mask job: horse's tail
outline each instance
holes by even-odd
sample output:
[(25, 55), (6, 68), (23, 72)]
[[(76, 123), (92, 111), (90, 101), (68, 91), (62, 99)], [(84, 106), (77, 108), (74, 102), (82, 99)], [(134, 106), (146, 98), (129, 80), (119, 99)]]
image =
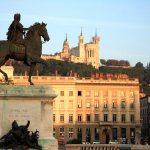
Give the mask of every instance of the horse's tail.
[(0, 41), (0, 67), (5, 64), (5, 62), (9, 59), (10, 53), (10, 45), (8, 41)]

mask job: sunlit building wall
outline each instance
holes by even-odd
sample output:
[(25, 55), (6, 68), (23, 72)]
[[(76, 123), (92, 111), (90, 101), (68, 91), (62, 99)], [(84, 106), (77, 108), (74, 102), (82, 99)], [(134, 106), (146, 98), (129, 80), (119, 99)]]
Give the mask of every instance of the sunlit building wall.
[[(109, 78), (105, 79), (99, 78), (100, 79), (88, 78), (90, 79), (82, 78), (69, 77), (49, 76), (35, 76), (32, 78), (35, 85), (51, 85), (57, 94), (58, 95), (54, 102), (53, 107), (54, 112), (53, 117), (54, 126), (53, 131), (53, 135), (58, 139), (63, 135), (66, 142), (72, 139), (77, 138), (82, 140), (82, 142), (91, 142), (98, 141), (101, 143), (107, 143), (112, 140), (118, 140), (120, 143), (124, 140), (129, 143), (140, 143), (140, 115), (139, 92), (139, 81), (136, 79), (123, 79), (119, 78), (113, 79)], [(26, 85), (29, 83), (27, 81), (28, 77), (26, 76), (14, 76), (14, 85)]]

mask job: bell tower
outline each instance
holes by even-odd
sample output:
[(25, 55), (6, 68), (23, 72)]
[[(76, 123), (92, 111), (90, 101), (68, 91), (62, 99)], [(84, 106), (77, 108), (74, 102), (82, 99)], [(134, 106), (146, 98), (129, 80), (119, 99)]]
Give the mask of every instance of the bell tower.
[(81, 29), (81, 33), (79, 37), (79, 44), (78, 42), (79, 50), (79, 56), (84, 63), (85, 61), (85, 50), (84, 37), (82, 33), (82, 27)]
[(92, 64), (96, 67), (94, 68), (99, 68), (100, 65), (99, 60), (100, 62), (99, 55), (99, 43), (100, 39), (98, 35), (97, 34), (97, 29), (95, 32), (95, 36), (92, 38), (93, 42), (94, 45), (95, 43), (94, 56), (94, 64)]
[(67, 35), (66, 33), (66, 38), (63, 44), (63, 52), (66, 56), (67, 58), (69, 55), (69, 45)]
[(95, 44), (99, 44), (100, 39), (97, 34), (97, 29), (95, 32), (95, 36), (91, 39), (93, 39), (93, 43)]

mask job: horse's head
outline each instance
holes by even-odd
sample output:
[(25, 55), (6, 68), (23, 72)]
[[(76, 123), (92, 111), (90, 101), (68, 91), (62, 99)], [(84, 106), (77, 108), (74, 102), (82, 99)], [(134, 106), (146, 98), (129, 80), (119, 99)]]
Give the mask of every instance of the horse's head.
[(44, 41), (49, 41), (50, 40), (46, 27), (47, 24), (46, 24), (42, 22), (41, 27), (40, 25), (39, 33), (44, 39)]
[(41, 23), (35, 23), (34, 25), (30, 27), (28, 32), (27, 33), (27, 38), (29, 38), (33, 36), (33, 35), (37, 35), (38, 33), (38, 35), (43, 37), (44, 41), (49, 41), (50, 39), (46, 28), (46, 24), (44, 23), (39, 24)]

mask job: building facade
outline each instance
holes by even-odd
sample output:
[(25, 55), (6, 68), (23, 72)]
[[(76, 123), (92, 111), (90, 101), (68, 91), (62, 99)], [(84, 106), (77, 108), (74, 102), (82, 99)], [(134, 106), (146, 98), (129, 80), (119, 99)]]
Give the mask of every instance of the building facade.
[[(51, 85), (56, 92), (57, 96), (53, 105), (53, 124), (54, 122), (53, 130), (53, 134), (58, 140), (62, 135), (66, 141), (77, 138), (82, 140), (82, 142), (87, 142), (94, 143), (92, 142), (108, 143), (109, 141), (116, 140), (119, 142), (125, 141), (131, 143), (140, 143), (140, 116), (139, 85), (139, 81), (136, 79), (123, 79), (119, 77), (115, 78), (92, 78), (88, 79), (84, 78), (69, 77), (49, 76), (33, 76), (33, 82), (37, 85)], [(28, 76), (14, 76), (14, 85), (28, 85)]]
[(76, 63), (84, 63), (88, 65), (91, 64), (93, 67), (98, 68), (99, 68), (100, 64), (99, 55), (99, 43), (100, 39), (97, 35), (96, 33), (94, 37), (92, 37), (92, 41), (88, 43), (85, 43), (85, 39), (83, 35), (82, 34), (82, 30), (79, 38), (78, 46), (71, 48), (69, 47), (69, 43), (66, 34), (66, 38), (63, 44), (62, 52), (54, 54), (55, 55), (50, 55), (44, 54), (40, 57), (46, 60), (49, 59), (63, 60), (68, 61), (70, 61)]
[[(1, 66), (1, 70), (3, 71), (8, 75), (9, 81), (13, 80), (14, 74), (13, 73), (14, 69), (13, 66)], [(0, 82), (5, 82), (5, 78), (1, 72), (0, 75)]]
[(140, 104), (141, 116), (141, 124), (142, 122), (141, 126), (142, 124), (141, 129), (141, 135), (143, 142), (149, 142), (150, 144), (150, 96), (144, 96), (146, 97), (142, 97), (140, 100)]

